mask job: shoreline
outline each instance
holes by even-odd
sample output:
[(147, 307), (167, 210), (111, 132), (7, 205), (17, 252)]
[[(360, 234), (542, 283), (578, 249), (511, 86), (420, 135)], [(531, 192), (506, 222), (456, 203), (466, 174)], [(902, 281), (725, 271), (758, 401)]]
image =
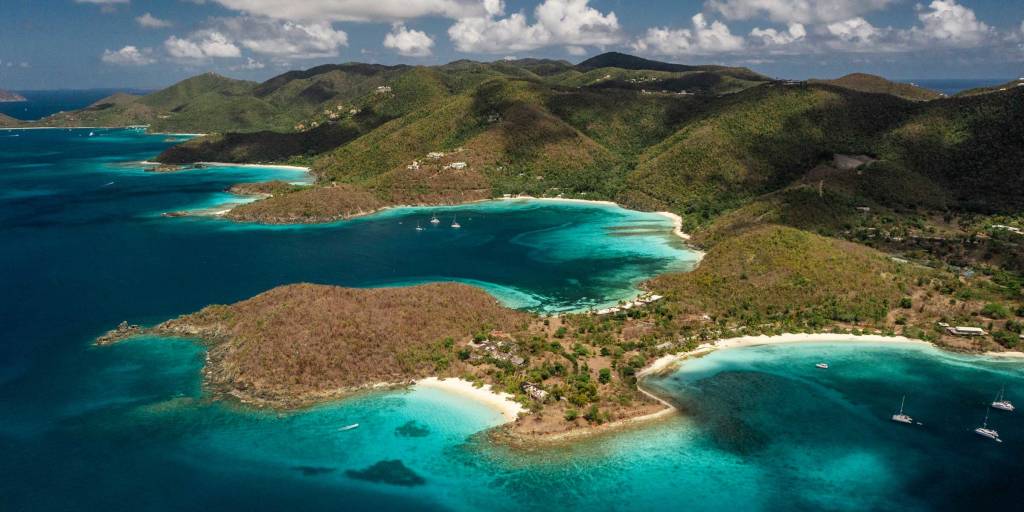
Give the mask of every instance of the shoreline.
[(489, 383), (477, 388), (472, 382), (459, 378), (450, 378), (444, 379), (436, 377), (429, 377), (415, 382), (412, 389), (434, 389), (442, 391), (460, 398), (471, 400), (486, 406), (502, 415), (505, 420), (502, 424), (507, 424), (517, 420), (520, 413), (526, 411), (525, 407), (512, 400), (512, 396), (506, 393), (494, 391)]
[[(659, 374), (691, 357), (706, 355), (719, 350), (737, 349), (757, 346), (787, 344), (820, 343), (837, 342), (860, 343), (890, 343), (926, 345), (942, 349), (931, 342), (899, 336), (869, 335), (862, 335), (827, 333), (814, 334), (798, 333), (786, 333), (779, 335), (768, 335), (746, 336), (716, 340), (712, 342), (702, 344), (693, 350), (662, 356), (636, 374), (638, 379), (651, 375)], [(1020, 357), (1024, 357), (1024, 353), (1020, 353)]]

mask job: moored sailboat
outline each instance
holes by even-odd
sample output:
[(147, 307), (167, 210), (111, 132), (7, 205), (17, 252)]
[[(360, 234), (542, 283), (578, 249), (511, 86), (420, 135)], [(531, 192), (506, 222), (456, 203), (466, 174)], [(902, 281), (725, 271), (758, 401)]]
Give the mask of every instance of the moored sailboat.
[(1005, 411), (1011, 412), (1015, 411), (1015, 407), (1010, 400), (1005, 399), (1005, 387), (1003, 387), (1000, 392), (990, 406), (993, 408)]
[(985, 418), (982, 425), (974, 430), (975, 433), (979, 435), (993, 440), (1000, 443), (1003, 441), (999, 437), (999, 433), (994, 429), (989, 428), (987, 424), (988, 419), (989, 415), (989, 409), (986, 410)]
[(908, 415), (904, 414), (905, 394), (901, 400), (901, 405), (898, 413), (892, 415), (891, 417), (892, 421), (905, 424), (913, 424), (913, 418)]

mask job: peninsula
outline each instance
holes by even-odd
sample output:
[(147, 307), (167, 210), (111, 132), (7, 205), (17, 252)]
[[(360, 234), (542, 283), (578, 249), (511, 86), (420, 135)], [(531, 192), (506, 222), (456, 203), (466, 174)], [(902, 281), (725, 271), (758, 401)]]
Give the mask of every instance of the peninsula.
[(17, 93), (8, 90), (0, 89), (0, 102), (20, 102), (27, 101), (25, 97)]

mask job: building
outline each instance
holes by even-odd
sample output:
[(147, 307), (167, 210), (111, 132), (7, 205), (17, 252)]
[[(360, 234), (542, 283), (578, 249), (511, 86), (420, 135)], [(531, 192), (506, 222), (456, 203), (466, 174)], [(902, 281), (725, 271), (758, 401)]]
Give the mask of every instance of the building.
[(952, 335), (959, 336), (983, 336), (987, 334), (983, 329), (975, 327), (957, 326), (947, 328), (947, 332)]
[(444, 157), (446, 153), (440, 152), (430, 152), (427, 154), (427, 158), (434, 159), (439, 159)]
[(452, 162), (445, 166), (445, 169), (450, 169), (461, 170), (466, 168), (468, 163), (464, 162)]
[(525, 393), (533, 399), (537, 401), (542, 402), (547, 398), (548, 392), (542, 389), (538, 386), (532, 383), (527, 382), (522, 385), (522, 388)]
[(376, 92), (379, 93), (384, 94), (393, 92), (391, 86), (379, 86), (376, 88)]

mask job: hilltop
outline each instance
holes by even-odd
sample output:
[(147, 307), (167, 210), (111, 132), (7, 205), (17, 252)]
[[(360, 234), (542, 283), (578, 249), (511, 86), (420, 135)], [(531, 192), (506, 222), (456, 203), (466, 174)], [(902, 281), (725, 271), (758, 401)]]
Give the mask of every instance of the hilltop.
[(913, 101), (927, 101), (942, 98), (944, 94), (912, 84), (893, 82), (880, 76), (862, 73), (852, 73), (837, 79), (829, 80), (812, 80), (812, 82), (835, 85), (857, 91), (870, 93), (887, 94)]

